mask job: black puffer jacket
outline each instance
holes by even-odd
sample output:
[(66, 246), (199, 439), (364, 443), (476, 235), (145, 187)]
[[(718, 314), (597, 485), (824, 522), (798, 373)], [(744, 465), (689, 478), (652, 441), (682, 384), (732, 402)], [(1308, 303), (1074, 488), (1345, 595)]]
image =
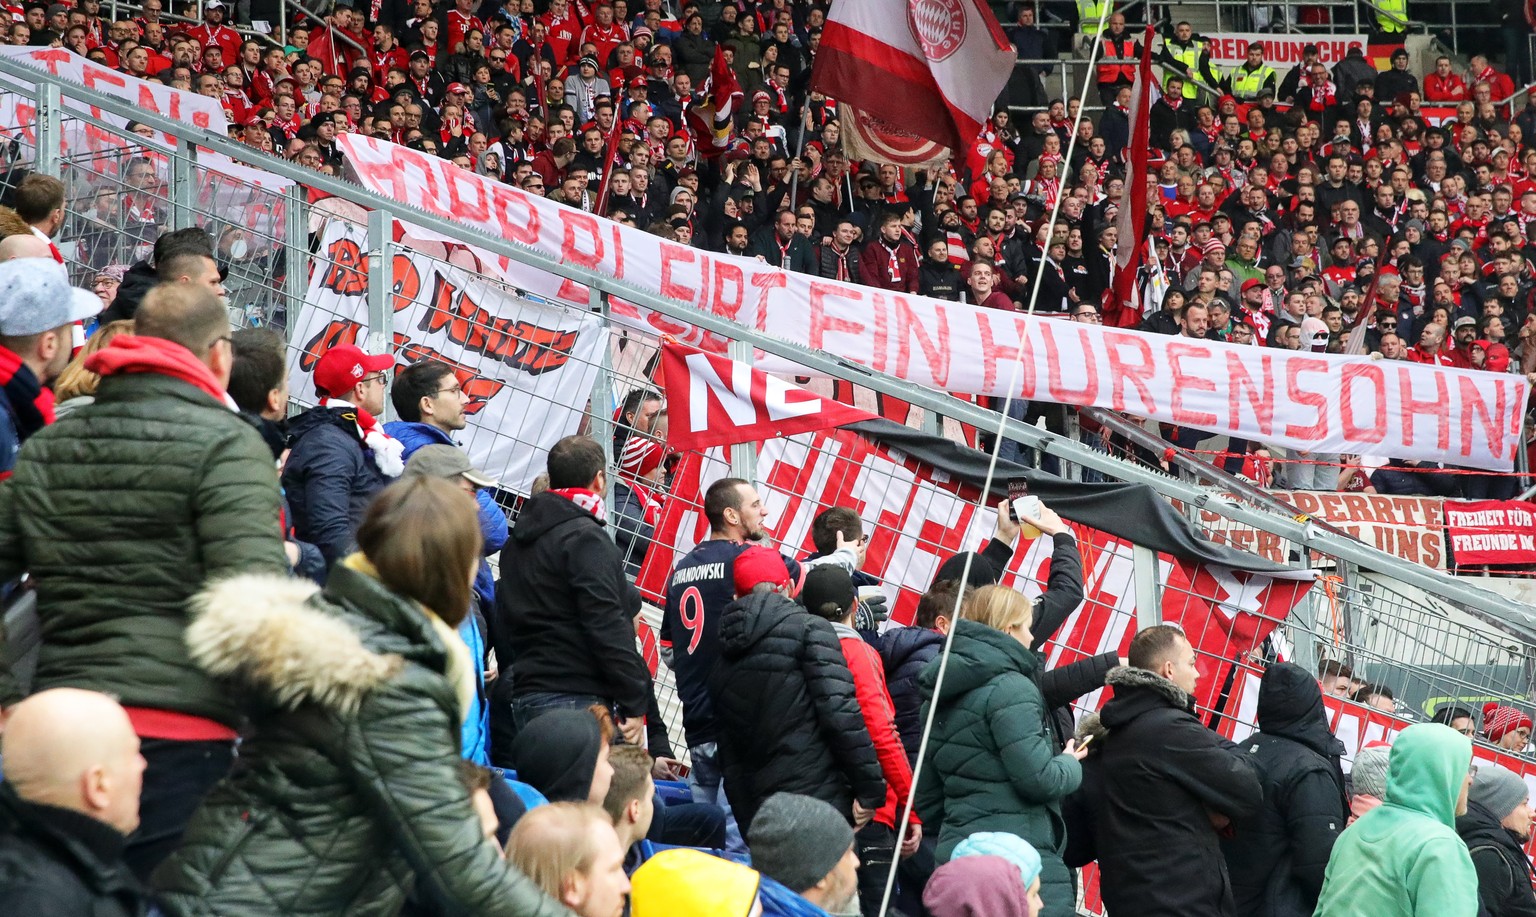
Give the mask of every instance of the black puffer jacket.
[(536, 692), (589, 693), (613, 701), (625, 717), (644, 717), (649, 703), (649, 672), (638, 650), (631, 614), (626, 610), (628, 587), (619, 550), (604, 531), (604, 524), (593, 515), (559, 494), (541, 493), (527, 501), (518, 516), (499, 559), (502, 576), (497, 588), (496, 621), (492, 629), (498, 660), (512, 663), (513, 696)]
[(725, 787), (733, 813), (744, 835), (760, 803), (776, 792), (793, 792), (821, 799), (850, 816), (854, 800), (873, 810), (885, 803), (885, 781), (856, 698), (855, 686), (832, 625), (776, 592), (751, 594), (728, 605), (720, 617), (720, 656), (710, 680)]
[(1254, 816), (1233, 820), (1233, 837), (1223, 839), (1222, 846), (1230, 876), (1237, 913), (1257, 917), (1307, 917), (1314, 912), (1334, 842), (1345, 827), (1348, 812), (1340, 759), (1345, 747), (1331, 732), (1318, 683), (1306, 670), (1283, 662), (1270, 665), (1261, 682), (1257, 712), (1259, 732), (1239, 745), (1257, 767), (1264, 792), (1264, 803)]
[(176, 917), (247, 914), (385, 916), (397, 914), (408, 891), (438, 914), (514, 917), (569, 917), (568, 912), (501, 859), (497, 846), (485, 839), (459, 771), (460, 696), (451, 682), (452, 652), (421, 606), (394, 593), (350, 558), (332, 569), (323, 594), (306, 581), (253, 576), (230, 578), (205, 590), (186, 639), (192, 656), (210, 675), (227, 679), (242, 697), (250, 722), (235, 770), (209, 794), (189, 825), (180, 850), (154, 873), (155, 886), (167, 913)]
[(1478, 877), (1480, 906), (1479, 917), (1536, 917), (1536, 896), (1533, 892), (1531, 866), (1516, 836), (1503, 826), (1490, 810), (1476, 802), (1469, 802), (1467, 814), (1456, 818), (1456, 830), (1467, 844)]
[(922, 696), (917, 679), (924, 667), (941, 652), (945, 637), (937, 631), (917, 625), (890, 629), (882, 636), (880, 646), (889, 692), (892, 700), (897, 728), (910, 764), (915, 765), (923, 728), (921, 712)]
[(1079, 866), (1098, 859), (1103, 900), (1108, 914), (1142, 917), (1234, 917), (1236, 912), (1214, 822), (1253, 815), (1262, 803), (1262, 789), (1253, 764), (1241, 750), (1201, 724), (1193, 712), (1193, 699), (1174, 684), (1152, 672), (1126, 666), (1112, 669), (1105, 681), (1116, 692), (1099, 716), (1104, 731), (1085, 758), (1083, 785), (1063, 809), (1068, 825), (1067, 866)]
[(147, 912), (148, 900), (121, 859), (125, 838), (110, 826), (72, 810), (28, 802), (18, 797), (10, 785), (0, 785), (0, 913), (29, 917), (139, 917)]

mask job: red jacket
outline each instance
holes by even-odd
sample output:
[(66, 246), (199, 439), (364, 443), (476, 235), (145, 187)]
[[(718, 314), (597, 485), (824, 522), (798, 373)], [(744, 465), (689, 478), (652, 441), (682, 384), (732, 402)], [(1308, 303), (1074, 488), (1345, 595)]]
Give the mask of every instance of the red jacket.
[(891, 291), (915, 294), (919, 291), (920, 264), (917, 249), (910, 243), (903, 240), (896, 246), (893, 264), (892, 251), (878, 239), (866, 245), (860, 254), (860, 282), (865, 285)]
[[(856, 688), (856, 698), (873, 743), (887, 785), (886, 800), (873, 817), (874, 821), (895, 829), (900, 824), (900, 808), (911, 793), (912, 772), (896, 726), (894, 707), (887, 687), (883, 664), (879, 652), (849, 628), (834, 624), (838, 631), (841, 647)], [(914, 811), (911, 818), (912, 823), (921, 824)]]

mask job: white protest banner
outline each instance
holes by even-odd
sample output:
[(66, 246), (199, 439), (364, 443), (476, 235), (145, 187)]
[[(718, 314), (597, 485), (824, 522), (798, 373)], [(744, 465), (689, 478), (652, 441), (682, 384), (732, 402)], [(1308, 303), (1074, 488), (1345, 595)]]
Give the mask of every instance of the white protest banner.
[[(579, 430), (609, 333), (598, 318), (519, 300), (478, 276), (412, 252), (398, 252), (392, 261), (393, 350), (400, 365), (431, 358), (450, 365), (467, 396), (470, 425), (458, 438), (476, 465), (501, 481), (503, 487), (524, 493), (545, 464), (545, 453), (556, 441)], [(366, 228), (335, 219), (327, 225), (303, 309), (290, 334), (293, 397), (305, 403), (315, 402), (312, 372), (315, 361), (333, 344), (365, 342), (368, 322)]]
[[(1174, 337), (1062, 321), (901, 294), (794, 273), (758, 261), (694, 249), (539, 197), (386, 141), (344, 134), (337, 141), (365, 188), (534, 249), (549, 257), (606, 275), (810, 348), (846, 356), (868, 367), (940, 391), (1096, 406), (1179, 425), (1307, 451), (1381, 454), (1496, 470), (1512, 469), (1529, 385), (1523, 377), (1338, 355), (1304, 353)], [(617, 302), (614, 316), (716, 353), (724, 346), (687, 325)], [(757, 365), (776, 373), (805, 373), (787, 361), (764, 357)], [(1022, 361), (1018, 386), (1008, 392), (1013, 362)]]
[(1224, 32), (1207, 36), (1206, 48), (1213, 63), (1223, 67), (1230, 67), (1245, 63), (1248, 46), (1256, 42), (1264, 49), (1264, 61), (1278, 72), (1280, 78), (1292, 66), (1303, 61), (1303, 47), (1309, 43), (1317, 46), (1320, 61), (1330, 67), (1345, 58), (1350, 48), (1357, 47), (1367, 54), (1368, 43), (1366, 34), (1315, 34), (1239, 33)]
[[(1446, 569), (1448, 562), (1444, 525), (1445, 501), (1439, 498), (1374, 494), (1303, 491), (1273, 491), (1275, 498), (1296, 508), (1299, 514), (1316, 518), (1342, 530), (1369, 545), (1413, 563), (1437, 569)], [(1274, 534), (1226, 520), (1214, 510), (1203, 507), (1197, 510), (1199, 523), (1213, 540), (1279, 563), (1286, 563), (1293, 546)]]

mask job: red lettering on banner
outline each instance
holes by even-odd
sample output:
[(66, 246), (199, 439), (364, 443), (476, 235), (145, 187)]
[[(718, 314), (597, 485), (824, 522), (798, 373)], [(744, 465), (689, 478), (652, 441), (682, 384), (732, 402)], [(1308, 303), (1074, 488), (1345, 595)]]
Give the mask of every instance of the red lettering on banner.
[(453, 371), (455, 376), (468, 400), (464, 410), (466, 414), (476, 414), (505, 387), (505, 383), (478, 375), (475, 369), (448, 358), (433, 348), (422, 344), (412, 343), (404, 335), (396, 333), (394, 337), (397, 351), (401, 359), (409, 363), (430, 360), (448, 365)]
[[(604, 259), (604, 246), (599, 224), (596, 218), (585, 212), (566, 207), (560, 207), (559, 214), (562, 226), (561, 260), (591, 269), (599, 268)], [(584, 249), (584, 242), (590, 250)]]
[(827, 298), (846, 298), (842, 287), (815, 281), (810, 281), (808, 347), (814, 350), (826, 349), (825, 336), (827, 332), (837, 333), (841, 332), (856, 335), (862, 332), (866, 326), (860, 323), (827, 315), (826, 302)]
[(449, 338), (467, 349), (499, 360), (509, 366), (534, 375), (560, 368), (568, 362), (578, 337), (578, 332), (543, 328), (528, 322), (494, 316), (444, 277), (438, 275), (430, 307), (417, 326), (423, 332), (446, 331)]
[(1209, 360), (1212, 352), (1209, 347), (1173, 341), (1167, 347), (1171, 372), (1170, 407), (1173, 422), (1181, 426), (1206, 427), (1218, 425), (1217, 414), (1189, 409), (1183, 404), (1183, 395), (1185, 390), (1215, 394), (1216, 386), (1214, 381), (1197, 374), (1186, 373), (1182, 364), (1185, 358)]
[[(108, 86), (122, 89), (127, 86), (126, 79), (114, 71), (102, 67), (88, 66), (83, 69), (83, 84), (88, 88), (97, 89), (103, 86)], [(113, 95), (110, 90), (103, 90)]]
[(1273, 431), (1275, 382), (1273, 374), (1272, 357), (1267, 354), (1259, 354), (1260, 366), (1259, 376), (1257, 384), (1243, 356), (1230, 350), (1225, 353), (1229, 381), (1229, 429), (1238, 429), (1242, 428), (1241, 411), (1241, 402), (1246, 401), (1253, 414), (1261, 435), (1267, 436)]
[[(942, 388), (948, 384), (951, 350), (947, 311), (941, 306), (935, 308), (937, 323), (936, 333), (931, 336), (918, 319), (906, 297), (898, 295), (890, 298), (894, 308), (896, 323), (897, 368), (896, 375), (901, 378), (907, 378), (910, 351), (907, 345), (910, 341), (916, 341), (929, 367), (933, 385)], [(880, 317), (884, 317), (882, 308)]]
[[(872, 348), (873, 361), (869, 365), (877, 371), (887, 371), (890, 316), (883, 291), (872, 290), (871, 297), (874, 326)], [(904, 351), (901, 356), (905, 357)]]
[[(711, 312), (736, 322), (744, 303), (746, 291), (743, 272), (739, 266), (722, 260), (715, 262), (712, 285)], [(727, 286), (729, 286), (731, 295), (727, 298)], [(614, 244), (618, 245), (618, 238), (616, 233)]]
[(444, 173), (449, 197), (447, 206), (450, 214), (456, 222), (488, 224), (490, 219), (489, 203), (486, 199), (485, 184), (483, 179), (465, 170), (454, 168)]
[[(1460, 454), (1464, 456), (1474, 454), (1474, 414), (1481, 418), (1481, 431), (1486, 441), (1489, 454), (1496, 459), (1503, 459), (1505, 445), (1501, 424), (1507, 408), (1505, 387), (1502, 381), (1491, 377), (1486, 380), (1476, 380), (1467, 376), (1459, 376), (1458, 387), (1463, 406), (1458, 413), (1460, 418)], [(1495, 410), (1490, 412), (1477, 381), (1493, 381), (1496, 394)]]
[[(1022, 317), (1012, 316), (1015, 338), (1021, 346), (1015, 347), (997, 343), (991, 328), (991, 312), (979, 311), (975, 315), (981, 339), (981, 354), (983, 365), (982, 391), (1003, 395), (998, 386), (998, 366), (1004, 361), (1026, 361), (1031, 354), (1025, 334), (1025, 325)], [(1015, 391), (1006, 393), (1011, 396), (1019, 393)]]
[(612, 276), (616, 279), (623, 279), (624, 273), (624, 250), (620, 223), (612, 226), (612, 249), (613, 255), (611, 269)]
[(1305, 357), (1292, 357), (1286, 361), (1285, 366), (1287, 396), (1292, 403), (1309, 406), (1315, 410), (1316, 421), (1308, 425), (1288, 424), (1284, 431), (1286, 436), (1309, 442), (1323, 439), (1328, 435), (1327, 395), (1301, 388), (1299, 384), (1302, 373), (1318, 373), (1326, 376), (1329, 364), (1323, 360)]
[[(388, 150), (390, 158), (388, 163), (375, 165), (370, 163), (367, 168), (373, 180), (380, 185), (392, 188), (392, 196), (398, 200), (407, 201), (427, 211), (452, 218), (452, 213), (443, 213), (438, 200), (440, 189), (436, 164), (427, 160), (424, 154), (417, 153), (404, 147), (391, 145)], [(419, 176), (419, 180), (408, 177), (408, 172), (412, 172)], [(355, 167), (361, 169), (362, 165), (354, 160)]]
[(312, 373), (314, 366), (320, 357), (333, 346), (344, 344), (355, 344), (364, 329), (359, 323), (338, 320), (330, 322), (309, 340), (305, 343), (301, 352), (299, 365), (303, 371)]
[(1434, 397), (1427, 401), (1415, 399), (1412, 389), (1412, 373), (1410, 367), (1398, 367), (1402, 417), (1402, 440), (1405, 446), (1413, 446), (1416, 434), (1416, 417), (1422, 413), (1435, 417), (1437, 426), (1436, 448), (1443, 451), (1449, 449), (1450, 435), (1450, 405), (1446, 382), (1447, 374), (1442, 372), (1431, 373), (1436, 389)]
[(538, 245), (540, 221), (538, 212), (524, 192), (516, 191), (501, 183), (491, 183), (490, 204), (494, 217), (494, 223), (508, 240), (532, 246)]
[(695, 249), (664, 241), (660, 244), (660, 294), (664, 297), (677, 299), (697, 306), (697, 292), (693, 289), (673, 281), (673, 263), (691, 264), (695, 262)]
[(161, 113), (149, 84), (145, 82), (139, 81), (136, 88), (138, 93), (136, 102), (137, 106), (150, 112)]
[[(1342, 434), (1347, 439), (1371, 443), (1381, 443), (1385, 437), (1387, 426), (1386, 397), (1386, 382), (1381, 368), (1373, 364), (1349, 364), (1344, 367), (1340, 402), (1341, 410)], [(1372, 389), (1371, 413), (1373, 418), (1369, 427), (1361, 425), (1357, 420), (1357, 415), (1353, 383), (1361, 378), (1369, 383)]]
[(396, 254), (393, 259), (392, 270), (392, 290), (394, 298), (393, 311), (400, 312), (412, 306), (421, 289), (421, 278), (413, 259), (404, 254)]
[[(1097, 362), (1091, 350), (1087, 333), (1080, 326), (1060, 324), (1050, 319), (1039, 325), (1048, 353), (1048, 368), (1047, 391), (1051, 401), (1077, 405), (1091, 405), (1098, 399), (1099, 377)], [(1063, 384), (1062, 367), (1066, 362), (1057, 343), (1055, 330), (1057, 326), (1071, 329), (1076, 335), (1081, 349), (1083, 366), (1086, 378), (1082, 389), (1070, 389)]]
[[(1159, 410), (1148, 384), (1156, 375), (1151, 348), (1147, 342), (1139, 337), (1115, 333), (1106, 333), (1104, 337), (1109, 370), (1112, 381), (1112, 409), (1118, 411), (1126, 410), (1125, 384), (1128, 380), (1135, 388), (1143, 406), (1136, 413), (1155, 414)], [(1121, 351), (1128, 348), (1141, 358), (1141, 362), (1135, 363), (1123, 359)]]
[(59, 76), (59, 65), (77, 59), (73, 53), (62, 49), (48, 49), (33, 52), (28, 55), (30, 59), (36, 62), (45, 64), (50, 73)]
[[(758, 300), (755, 328), (760, 331), (767, 330), (767, 309), (770, 292), (774, 289), (782, 289), (787, 287), (788, 271), (755, 271), (751, 278), (751, 284), (761, 290)], [(861, 294), (848, 293), (844, 295), (856, 302), (861, 301)]]
[(342, 296), (357, 296), (367, 293), (366, 259), (356, 242), (344, 237), (336, 240), (326, 253), (330, 262), (321, 281), (322, 286)]

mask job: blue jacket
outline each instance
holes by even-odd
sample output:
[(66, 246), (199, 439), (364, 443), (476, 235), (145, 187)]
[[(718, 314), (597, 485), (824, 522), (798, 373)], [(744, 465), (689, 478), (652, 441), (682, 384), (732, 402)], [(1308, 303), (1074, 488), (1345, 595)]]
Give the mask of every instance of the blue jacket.
[(889, 692), (893, 704), (895, 722), (910, 764), (915, 764), (923, 726), (921, 711), (922, 695), (917, 679), (925, 666), (940, 653), (945, 638), (937, 630), (915, 626), (892, 628), (883, 635), (878, 647), (881, 653)]
[(282, 488), (289, 501), (296, 538), (318, 546), (328, 566), (332, 566), (351, 550), (357, 528), (372, 497), (389, 482), (356, 432), (356, 424), (339, 416), (350, 409), (315, 407), (293, 419), (289, 427), (292, 449), (282, 474)]
[(9, 401), (3, 389), (0, 389), (0, 475), (8, 474), (14, 468), (16, 455), (20, 445), (20, 438), (11, 411)]
[[(416, 450), (425, 445), (440, 444), (457, 446), (447, 433), (429, 424), (403, 421), (390, 421), (383, 426), (386, 434), (400, 441), (404, 447), (403, 458), (406, 462)], [(484, 544), (482, 552), (487, 557), (500, 551), (508, 539), (509, 530), (506, 516), (487, 490), (479, 490), (476, 495)], [(494, 579), (488, 563), (482, 559), (476, 578), (475, 589), (481, 600), (481, 607), (488, 610), (494, 607)]]
[(827, 917), (827, 912), (768, 876), (762, 874), (759, 889), (759, 899), (761, 903), (763, 917)]

